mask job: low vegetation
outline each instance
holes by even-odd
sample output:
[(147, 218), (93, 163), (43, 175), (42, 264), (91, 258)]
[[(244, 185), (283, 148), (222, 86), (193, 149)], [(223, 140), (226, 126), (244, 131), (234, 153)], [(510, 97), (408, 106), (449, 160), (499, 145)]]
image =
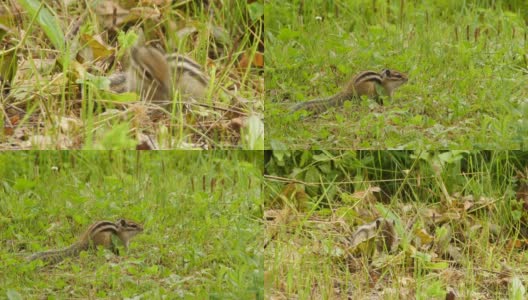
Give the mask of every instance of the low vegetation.
[[(275, 150), (294, 149), (414, 149), (419, 148), (446, 149), (517, 149), (526, 147), (528, 132), (528, 87), (526, 83), (528, 71), (527, 36), (528, 11), (524, 1), (495, 2), (491, 1), (459, 1), (455, 0), (429, 1), (297, 1), (287, 2), (269, 0), (265, 5), (266, 25), (266, 146)], [(392, 101), (386, 100), (383, 107), (374, 101), (365, 99), (346, 103), (345, 107), (334, 109), (317, 117), (303, 117), (303, 113), (289, 114), (289, 110), (295, 103), (336, 94), (354, 74), (366, 70), (380, 71), (385, 68), (395, 69), (409, 74), (409, 82), (397, 90)]]
[(274, 151), (267, 159), (265, 171), (265, 215), (266, 223), (265, 246), (265, 294), (272, 299), (526, 299), (527, 274), (528, 206), (528, 152), (499, 152), (456, 151), (434, 152), (406, 151)]
[[(72, 299), (146, 298), (151, 299), (177, 298), (194, 299), (263, 299), (263, 264), (261, 212), (261, 157), (258, 153), (233, 151), (208, 153), (186, 152), (85, 152), (13, 152), (0, 154), (0, 260), (2, 264), (0, 294), (2, 298), (17, 299), (41, 299), (45, 298)], [(144, 225), (144, 231), (132, 240), (128, 251), (117, 256), (107, 250), (83, 251), (79, 257), (69, 258), (56, 265), (46, 266), (39, 261), (27, 262), (27, 257), (36, 252), (66, 247), (73, 243), (88, 226), (97, 220), (116, 220), (120, 218), (131, 219)]]
[[(132, 149), (136, 148), (163, 149), (262, 149), (264, 141), (263, 131), (262, 66), (264, 46), (261, 40), (262, 30), (263, 4), (258, 1), (251, 3), (231, 1), (219, 2), (154, 0), (150, 1), (50, 1), (23, 0), (0, 2), (0, 149)], [(176, 52), (196, 60), (210, 80), (207, 97), (198, 103), (174, 96), (168, 107), (161, 107), (145, 101), (134, 92), (116, 93), (109, 88), (109, 75), (126, 71), (129, 65), (129, 53), (132, 46), (144, 43), (168, 53)]]

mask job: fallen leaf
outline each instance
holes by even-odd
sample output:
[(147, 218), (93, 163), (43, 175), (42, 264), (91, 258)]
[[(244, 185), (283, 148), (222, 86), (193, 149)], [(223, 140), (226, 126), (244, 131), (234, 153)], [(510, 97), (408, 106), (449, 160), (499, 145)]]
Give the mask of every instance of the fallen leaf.
[(251, 66), (259, 68), (264, 68), (264, 54), (260, 53), (261, 52), (256, 52), (253, 57), (253, 59), (252, 60), (248, 53), (244, 53), (241, 58), (238, 64), (238, 67), (244, 70)]
[(465, 211), (468, 211), (472, 206), (473, 208), (474, 203), (471, 201), (467, 201), (469, 200), (465, 201), (463, 206)]
[(419, 239), (420, 245), (424, 245), (429, 244), (434, 240), (434, 237), (428, 233), (425, 229), (421, 228), (423, 229), (416, 229), (414, 233), (416, 237), (420, 238)]
[(296, 210), (302, 211), (306, 208), (307, 204), (309, 198), (305, 191), (305, 187), (303, 184), (295, 183), (288, 183), (278, 195), (274, 198), (273, 203), (277, 204), (281, 207), (283, 207), (289, 203), (293, 204)]
[(20, 120), (20, 116), (17, 114), (14, 115), (9, 118), (10, 123), (14, 126), (18, 124)]
[(82, 34), (80, 38), (81, 41), (88, 46), (92, 53), (92, 58), (96, 60), (104, 59), (107, 58), (113, 54), (111, 47), (107, 46), (101, 38), (100, 36), (96, 35), (94, 36), (86, 34)]
[(229, 127), (235, 131), (235, 132), (240, 133), (240, 129), (241, 129), (244, 123), (244, 118), (242, 117), (238, 117), (231, 119), (229, 126)]

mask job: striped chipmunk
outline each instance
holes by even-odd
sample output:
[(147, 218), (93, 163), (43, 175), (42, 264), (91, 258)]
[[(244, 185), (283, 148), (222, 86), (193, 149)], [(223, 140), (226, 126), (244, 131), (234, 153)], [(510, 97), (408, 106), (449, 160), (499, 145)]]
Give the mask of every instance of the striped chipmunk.
[[(383, 105), (383, 100), (380, 96), (388, 96), (391, 100), (394, 91), (409, 80), (406, 74), (395, 70), (384, 69), (379, 73), (372, 71), (363, 71), (353, 77), (344, 88), (341, 92), (329, 97), (300, 103), (294, 106), (290, 111), (293, 112), (300, 110), (306, 110), (317, 114), (325, 111), (331, 107), (335, 107), (342, 106), (345, 101), (359, 98), (363, 96), (376, 100), (378, 104)], [(379, 89), (383, 94), (378, 94)]]
[(130, 64), (126, 72), (115, 73), (109, 76), (111, 90), (118, 93), (129, 92), (134, 92), (138, 93), (143, 101), (152, 102), (160, 105), (170, 103), (174, 92), (179, 92), (182, 100), (186, 101), (192, 99), (199, 101), (206, 97), (209, 85), (209, 81), (201, 66), (190, 58), (177, 54), (164, 54), (156, 48), (148, 46), (134, 46), (130, 52)]
[(359, 226), (350, 238), (350, 244), (351, 248), (356, 248), (360, 244), (372, 239), (376, 239), (376, 247), (378, 251), (386, 250), (390, 252), (396, 250), (398, 245), (399, 239), (395, 227), (395, 221), (383, 218), (379, 218), (374, 221), (365, 225)]
[(119, 251), (111, 237), (116, 237), (123, 245), (126, 251), (132, 238), (143, 231), (143, 226), (130, 220), (119, 219), (117, 222), (105, 221), (99, 221), (92, 224), (80, 237), (77, 242), (66, 248), (62, 249), (35, 253), (28, 258), (29, 261), (37, 260), (41, 260), (49, 264), (55, 264), (61, 261), (67, 257), (78, 256), (80, 252), (101, 246), (112, 251), (114, 254), (119, 255)]

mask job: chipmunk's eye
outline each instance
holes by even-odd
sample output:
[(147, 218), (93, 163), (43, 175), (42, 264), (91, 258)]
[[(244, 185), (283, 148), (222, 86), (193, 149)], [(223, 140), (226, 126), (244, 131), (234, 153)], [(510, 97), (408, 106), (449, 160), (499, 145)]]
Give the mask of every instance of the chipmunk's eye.
[(145, 77), (149, 80), (153, 81), (153, 77), (151, 73), (145, 69), (144, 72), (143, 71)]

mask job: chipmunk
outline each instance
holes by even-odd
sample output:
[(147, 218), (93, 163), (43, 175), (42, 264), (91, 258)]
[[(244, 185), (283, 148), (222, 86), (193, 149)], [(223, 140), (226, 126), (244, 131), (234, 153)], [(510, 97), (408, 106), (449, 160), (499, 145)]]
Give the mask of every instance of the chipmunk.
[(69, 256), (76, 256), (82, 251), (94, 248), (100, 245), (111, 250), (114, 254), (119, 255), (119, 251), (116, 247), (112, 240), (112, 236), (115, 236), (123, 243), (125, 250), (128, 250), (130, 239), (139, 233), (143, 231), (143, 227), (139, 224), (128, 220), (120, 219), (114, 223), (110, 221), (99, 221), (92, 224), (81, 236), (77, 242), (66, 248), (62, 249), (35, 253), (28, 258), (29, 261), (40, 259), (48, 263), (54, 264), (59, 262)]
[(382, 218), (378, 218), (373, 222), (360, 226), (357, 229), (352, 236), (350, 240), (351, 248), (356, 248), (361, 244), (371, 239), (377, 239), (376, 243), (376, 247), (379, 252), (385, 250), (390, 252), (395, 250), (397, 246), (398, 242), (398, 238), (397, 234), (395, 230), (395, 221)]
[(400, 86), (408, 81), (408, 78), (406, 74), (393, 70), (384, 69), (379, 73), (372, 71), (365, 71), (358, 74), (352, 78), (341, 92), (328, 98), (318, 99), (313, 100), (297, 104), (290, 110), (293, 112), (304, 109), (316, 113), (321, 113), (334, 106), (342, 106), (344, 101), (366, 96), (375, 100), (381, 105), (383, 105), (383, 100), (378, 93), (376, 89), (377, 86), (381, 86), (385, 94), (391, 99), (394, 91)]
[(129, 92), (137, 92), (143, 101), (151, 101), (158, 104), (169, 103), (172, 99), (173, 92), (178, 91), (181, 95), (183, 100), (191, 98), (197, 100), (205, 98), (208, 90), (209, 81), (204, 72), (199, 64), (187, 57), (176, 54), (164, 54), (159, 50), (153, 47), (141, 46), (134, 46), (130, 52), (130, 65), (127, 72), (117, 73), (113, 74), (109, 77), (111, 90), (118, 93)]

